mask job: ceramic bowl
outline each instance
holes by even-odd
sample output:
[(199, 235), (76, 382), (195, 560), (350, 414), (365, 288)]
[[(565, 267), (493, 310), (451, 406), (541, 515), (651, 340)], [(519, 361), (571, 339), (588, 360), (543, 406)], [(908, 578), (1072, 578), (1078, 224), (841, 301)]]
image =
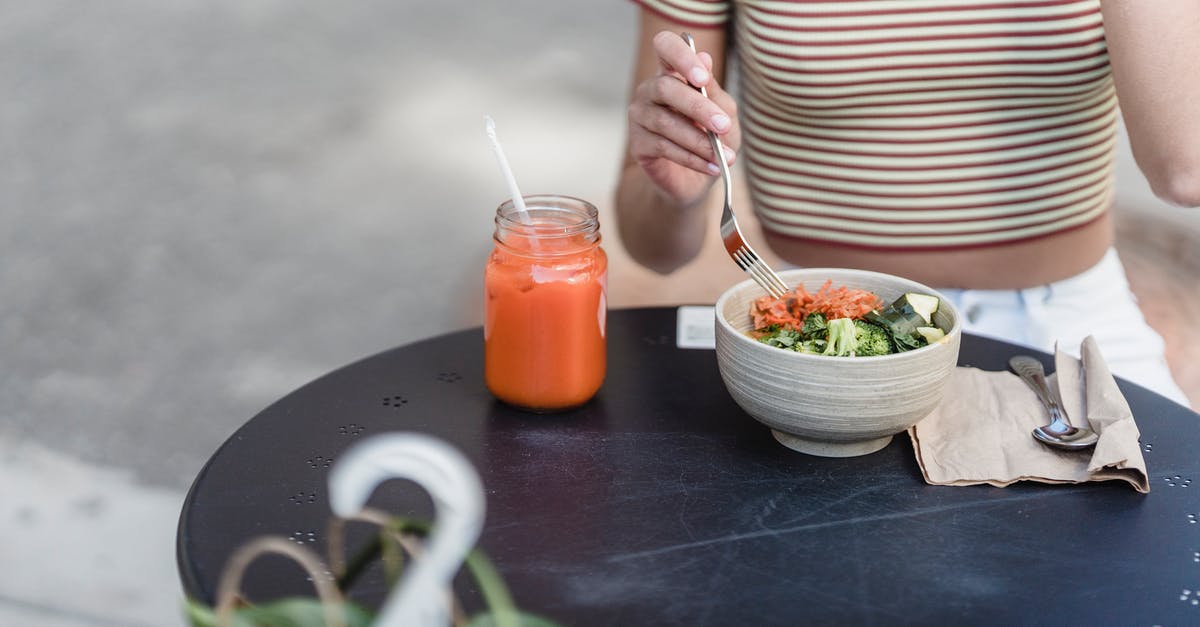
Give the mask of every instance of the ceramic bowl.
[(803, 285), (808, 292), (815, 292), (830, 278), (833, 285), (870, 290), (888, 304), (908, 291), (937, 295), (941, 302), (933, 320), (947, 335), (934, 344), (905, 352), (873, 357), (840, 357), (805, 354), (766, 345), (746, 335), (752, 326), (750, 311), (752, 302), (766, 293), (750, 279), (727, 290), (717, 301), (715, 309), (715, 344), (720, 375), (733, 399), (748, 414), (771, 429), (777, 441), (799, 452), (828, 457), (848, 457), (871, 453), (885, 447), (893, 437), (927, 416), (940, 403), (958, 358), (962, 325), (955, 309), (940, 293), (919, 283), (883, 273), (838, 268), (807, 268), (778, 272), (788, 286)]

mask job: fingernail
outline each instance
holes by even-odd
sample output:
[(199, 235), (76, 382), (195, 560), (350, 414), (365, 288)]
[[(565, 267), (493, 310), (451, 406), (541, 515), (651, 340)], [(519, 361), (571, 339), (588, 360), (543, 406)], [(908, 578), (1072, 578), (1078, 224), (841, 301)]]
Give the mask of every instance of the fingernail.
[(735, 155), (734, 149), (727, 145), (723, 144), (723, 148), (726, 158), (726, 163), (732, 163), (734, 159)]
[(731, 124), (730, 118), (724, 114), (719, 114), (712, 116), (711, 123), (716, 131), (722, 132), (728, 129)]
[(707, 71), (700, 67), (695, 67), (690, 71), (690, 76), (693, 83), (697, 85), (701, 85), (707, 81), (708, 75)]
[(719, 166), (713, 163), (708, 163), (707, 168), (710, 173), (714, 175), (720, 174), (721, 170), (720, 170)]

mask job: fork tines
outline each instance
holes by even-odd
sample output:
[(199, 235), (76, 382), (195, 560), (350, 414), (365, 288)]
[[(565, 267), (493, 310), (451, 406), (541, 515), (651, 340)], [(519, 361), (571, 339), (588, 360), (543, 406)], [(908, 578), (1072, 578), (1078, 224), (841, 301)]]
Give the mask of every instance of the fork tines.
[(754, 251), (744, 244), (733, 252), (733, 256), (735, 260), (742, 269), (751, 275), (753, 279), (772, 296), (776, 298), (781, 298), (789, 291), (788, 287), (776, 273), (760, 259)]

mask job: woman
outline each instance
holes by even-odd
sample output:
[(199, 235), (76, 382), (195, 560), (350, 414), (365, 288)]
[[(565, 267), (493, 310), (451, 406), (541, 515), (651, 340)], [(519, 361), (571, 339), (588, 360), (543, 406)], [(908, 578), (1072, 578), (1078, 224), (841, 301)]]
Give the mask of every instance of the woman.
[[(621, 240), (637, 262), (665, 274), (695, 257), (714, 218), (716, 167), (704, 130), (718, 133), (731, 163), (740, 152), (766, 243), (784, 260), (797, 265), (865, 268), (904, 276), (943, 289), (965, 315), (968, 330), (1051, 350), (1056, 340), (1073, 350), (1088, 333), (1096, 336), (1113, 371), (1186, 404), (1163, 359), (1163, 340), (1144, 323), (1113, 247), (1112, 169), (1119, 100), (1135, 158), (1158, 196), (1178, 206), (1200, 206), (1200, 71), (1200, 3), (1184, 0), (1152, 2), (1083, 1), (795, 2), (642, 0), (625, 163), (618, 186), (616, 207)], [(739, 100), (723, 88), (727, 67), (737, 61)], [(679, 36), (685, 29), (695, 37), (697, 54)]]

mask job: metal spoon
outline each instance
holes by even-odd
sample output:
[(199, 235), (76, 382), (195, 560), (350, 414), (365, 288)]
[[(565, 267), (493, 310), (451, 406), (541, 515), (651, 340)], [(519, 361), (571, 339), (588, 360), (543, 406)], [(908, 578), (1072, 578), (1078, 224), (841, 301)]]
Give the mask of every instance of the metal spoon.
[(1092, 446), (1098, 441), (1098, 435), (1091, 429), (1073, 426), (1063, 409), (1055, 401), (1049, 390), (1041, 362), (1029, 356), (1019, 355), (1011, 358), (1009, 364), (1013, 371), (1029, 384), (1048, 411), (1052, 419), (1049, 424), (1034, 429), (1032, 433), (1034, 438), (1050, 446), (1068, 450), (1081, 450)]

